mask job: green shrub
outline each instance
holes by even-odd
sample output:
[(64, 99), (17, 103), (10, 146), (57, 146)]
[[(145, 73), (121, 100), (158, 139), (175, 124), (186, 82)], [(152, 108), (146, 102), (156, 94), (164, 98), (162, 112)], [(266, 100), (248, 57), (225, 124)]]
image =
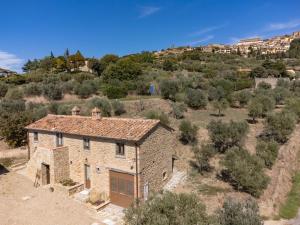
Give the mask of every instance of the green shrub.
[(189, 120), (182, 120), (180, 124), (179, 129), (181, 133), (180, 134), (180, 140), (185, 144), (192, 144), (197, 142), (197, 136), (198, 128), (197, 126), (192, 124)]
[(205, 108), (207, 104), (207, 98), (204, 92), (198, 89), (194, 89), (189, 88), (186, 92), (186, 98), (185, 103), (190, 107), (194, 109), (196, 109)]
[(260, 141), (257, 143), (256, 150), (256, 154), (259, 158), (263, 160), (264, 163), (267, 168), (271, 169), (274, 163), (277, 158), (278, 152), (278, 144), (274, 141), (270, 140), (272, 141)]
[(273, 94), (275, 101), (276, 105), (283, 104), (284, 104), (286, 99), (291, 95), (290, 91), (286, 88), (282, 87), (277, 87), (273, 89)]
[(86, 80), (93, 80), (95, 77), (96, 76), (90, 73), (82, 72), (78, 73), (74, 73), (72, 77), (73, 77), (74, 80), (80, 83), (82, 83)]
[(184, 112), (186, 112), (187, 108), (185, 104), (181, 103), (172, 103), (171, 105), (172, 109), (172, 113), (173, 117), (177, 119), (180, 119), (184, 118)]
[(1, 113), (0, 118), (0, 136), (4, 137), (4, 140), (12, 147), (19, 147), (25, 144), (27, 139), (27, 129), (26, 131), (24, 127), (25, 127), (32, 122), (32, 120), (29, 113), (25, 111), (15, 112), (6, 111), (6, 113)]
[(267, 83), (263, 81), (259, 83), (257, 87), (260, 89), (263, 89), (267, 90), (272, 88), (271, 84)]
[(198, 146), (194, 146), (192, 150), (193, 150), (195, 159), (194, 167), (198, 170), (198, 172), (202, 174), (205, 172), (209, 172), (213, 169), (211, 165), (209, 163), (210, 158), (215, 155), (216, 151), (214, 147), (212, 145), (208, 144), (204, 145), (202, 145), (200, 149)]
[(222, 208), (217, 211), (217, 225), (263, 225), (263, 219), (260, 217), (259, 208), (256, 202), (252, 199), (248, 199), (243, 202), (239, 202), (239, 201), (229, 198), (224, 201), (223, 206)]
[(73, 186), (77, 184), (77, 183), (73, 181), (73, 180), (69, 178), (70, 179), (65, 179), (59, 182), (64, 186)]
[(229, 104), (227, 100), (225, 98), (218, 100), (214, 100), (212, 103), (214, 109), (217, 110), (219, 118), (222, 114), (221, 113), (228, 108)]
[(126, 87), (123, 86), (125, 85), (108, 84), (106, 85), (105, 86), (103, 92), (109, 99), (118, 99), (126, 97), (128, 93)]
[(247, 192), (255, 197), (259, 197), (267, 186), (269, 179), (264, 173), (263, 169), (264, 167), (262, 162), (257, 156), (253, 156), (249, 154), (247, 150), (241, 149), (235, 147), (227, 152), (223, 161), (223, 165), (227, 168), (222, 171), (222, 176), (224, 180), (230, 182), (233, 187), (240, 191)]
[(61, 87), (60, 83), (45, 83), (43, 86), (43, 94), (47, 99), (52, 100), (61, 100), (63, 97), (62, 87)]
[(42, 94), (42, 89), (40, 84), (36, 83), (29, 83), (29, 84), (25, 86), (24, 90), (24, 94), (27, 96), (38, 96)]
[(285, 109), (293, 113), (297, 116), (297, 117), (299, 121), (300, 115), (300, 98), (291, 98), (287, 100), (285, 107)]
[(295, 127), (296, 123), (296, 118), (295, 114), (292, 113), (287, 111), (281, 111), (283, 112), (279, 112), (271, 114), (267, 117), (266, 122), (265, 131), (264, 131), (266, 136), (275, 140), (280, 143), (285, 143), (288, 139), (289, 136), (293, 131)]
[(91, 96), (91, 95), (96, 93), (97, 89), (96, 85), (95, 84), (92, 80), (86, 80), (81, 83), (83, 84), (77, 84), (74, 89), (75, 94), (78, 95), (79, 95), (80, 98), (87, 98)]
[(114, 114), (116, 115), (120, 115), (126, 112), (124, 104), (118, 100), (114, 100), (110, 103), (112, 104), (113, 111), (114, 109)]
[(175, 100), (175, 96), (179, 90), (179, 86), (177, 81), (173, 80), (162, 80), (160, 83), (160, 90), (161, 94), (164, 99), (169, 99), (173, 101)]
[(214, 147), (220, 152), (222, 153), (226, 151), (228, 149), (235, 146), (241, 146), (242, 142), (244, 139), (248, 131), (248, 124), (245, 122), (237, 122), (231, 121), (228, 123), (223, 123), (221, 120), (217, 121), (213, 120), (208, 124), (207, 129), (208, 129), (210, 138), (213, 143)]
[(136, 80), (141, 74), (142, 76), (142, 69), (140, 64), (135, 62), (129, 58), (123, 58), (114, 63), (113, 65), (112, 63), (107, 66), (102, 75), (104, 80), (104, 81), (117, 80), (123, 81), (126, 80)]
[(170, 121), (169, 123), (169, 119), (168, 117), (165, 113), (161, 112), (156, 112), (158, 111), (150, 110), (152, 111), (148, 111), (146, 114), (146, 118), (149, 119), (155, 119), (160, 120), (161, 123), (167, 125), (169, 125)]
[(248, 91), (244, 90), (244, 91), (237, 92), (235, 95), (236, 99), (238, 102), (240, 107), (242, 107), (242, 108), (246, 106), (248, 103), (251, 97), (251, 93)]
[(0, 98), (4, 97), (6, 94), (8, 90), (8, 85), (6, 83), (2, 82), (0, 82)]
[(160, 195), (153, 196), (147, 201), (136, 206), (132, 206), (125, 211), (125, 220), (126, 224), (131, 225), (184, 225), (182, 224), (189, 225), (205, 225), (209, 224), (209, 220), (207, 214), (206, 216), (205, 207), (198, 199), (196, 195), (183, 193), (179, 194), (171, 193), (172, 192), (167, 192)]
[(5, 98), (11, 100), (19, 100), (23, 99), (24, 95), (24, 94), (23, 90), (19, 87), (14, 87), (16, 88), (12, 88), (8, 89), (7, 94), (6, 92)]
[(112, 109), (110, 103), (107, 99), (103, 98), (95, 97), (96, 98), (92, 98), (89, 102), (89, 108), (91, 109), (95, 107), (99, 107), (97, 108), (101, 109), (102, 116), (111, 116), (111, 113)]

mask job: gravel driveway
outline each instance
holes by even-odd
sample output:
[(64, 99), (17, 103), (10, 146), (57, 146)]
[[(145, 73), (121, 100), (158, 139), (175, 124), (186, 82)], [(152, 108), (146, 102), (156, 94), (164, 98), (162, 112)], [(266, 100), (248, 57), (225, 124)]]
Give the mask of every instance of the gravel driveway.
[(50, 192), (48, 189), (40, 188), (34, 188), (32, 182), (23, 176), (15, 172), (8, 172), (4, 173), (0, 171), (0, 220), (1, 225), (55, 225), (89, 225), (98, 222), (96, 213), (88, 209), (83, 205), (68, 197), (62, 194), (54, 192)]

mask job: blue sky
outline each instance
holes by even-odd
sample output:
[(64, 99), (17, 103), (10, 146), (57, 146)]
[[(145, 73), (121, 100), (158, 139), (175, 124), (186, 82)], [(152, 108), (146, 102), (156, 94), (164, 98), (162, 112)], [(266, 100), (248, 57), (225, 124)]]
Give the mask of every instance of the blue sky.
[(0, 32), (0, 66), (20, 71), (21, 65), (29, 59), (44, 57), (53, 51), (55, 55), (62, 54), (67, 47), (72, 52), (78, 49), (86, 56), (99, 58), (105, 54), (110, 53), (121, 55), (138, 52), (145, 50), (158, 50), (173, 46), (192, 45), (196, 46), (211, 43), (232, 43), (241, 38), (257, 36), (264, 38), (275, 35), (289, 33), (300, 29), (300, 0), (294, 0), (190, 0), (141, 1), (133, 0), (18, 0), (2, 0), (0, 18), (1, 23)]

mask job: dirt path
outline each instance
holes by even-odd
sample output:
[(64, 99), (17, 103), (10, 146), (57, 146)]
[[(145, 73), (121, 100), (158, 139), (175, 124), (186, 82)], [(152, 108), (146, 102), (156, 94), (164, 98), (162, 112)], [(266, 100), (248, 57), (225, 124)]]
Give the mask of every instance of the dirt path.
[(280, 148), (278, 158), (271, 171), (268, 169), (267, 173), (271, 179), (268, 187), (260, 198), (259, 203), (261, 214), (267, 217), (271, 217), (277, 214), (281, 203), (284, 201), (287, 194), (290, 190), (292, 185), (292, 177), (295, 172), (299, 169), (299, 161), (298, 157), (300, 150), (300, 125), (297, 125), (295, 129), (288, 142)]
[(255, 154), (256, 153), (257, 135), (259, 135), (263, 130), (264, 125), (263, 124), (261, 120), (260, 122), (259, 122), (255, 124), (249, 124), (249, 131), (245, 140), (245, 147), (251, 154)]
[(93, 212), (88, 210), (85, 206), (62, 194), (54, 192), (50, 192), (48, 189), (40, 188), (34, 188), (31, 181), (19, 174), (12, 172), (4, 174), (0, 174), (0, 225), (41, 225), (39, 224), (47, 225), (90, 225), (96, 222), (100, 223), (96, 220)]

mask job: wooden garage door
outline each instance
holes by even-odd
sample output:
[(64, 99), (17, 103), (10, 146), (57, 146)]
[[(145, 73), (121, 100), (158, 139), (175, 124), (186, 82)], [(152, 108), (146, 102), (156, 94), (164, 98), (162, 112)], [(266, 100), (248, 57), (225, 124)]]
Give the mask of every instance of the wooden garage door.
[(133, 201), (134, 199), (134, 176), (129, 174), (112, 171), (110, 171), (110, 197), (111, 203), (118, 205), (122, 207), (129, 207)]

